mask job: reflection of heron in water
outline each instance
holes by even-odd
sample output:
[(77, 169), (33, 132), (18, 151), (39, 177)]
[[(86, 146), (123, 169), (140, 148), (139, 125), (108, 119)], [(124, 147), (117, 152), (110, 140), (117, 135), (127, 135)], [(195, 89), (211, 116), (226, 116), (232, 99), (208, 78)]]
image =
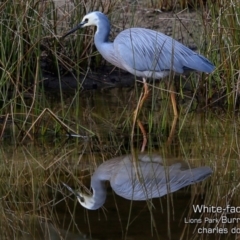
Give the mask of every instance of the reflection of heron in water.
[[(174, 192), (186, 186), (202, 181), (212, 174), (212, 171), (210, 167), (203, 167), (191, 168), (185, 163), (177, 162), (168, 165), (160, 156), (155, 154), (151, 155), (143, 154), (139, 154), (137, 163), (134, 164), (132, 160), (132, 155), (127, 155), (114, 158), (102, 163), (95, 171), (91, 179), (91, 187), (93, 191), (92, 196), (85, 193), (72, 190), (68, 185), (64, 184), (71, 192), (75, 194), (80, 204), (87, 209), (94, 210), (100, 208), (104, 203), (106, 199), (106, 190), (105, 181), (110, 181), (110, 184), (115, 193), (126, 199), (133, 200), (144, 200), (161, 197), (169, 193)], [(137, 167), (133, 166), (136, 164)]]

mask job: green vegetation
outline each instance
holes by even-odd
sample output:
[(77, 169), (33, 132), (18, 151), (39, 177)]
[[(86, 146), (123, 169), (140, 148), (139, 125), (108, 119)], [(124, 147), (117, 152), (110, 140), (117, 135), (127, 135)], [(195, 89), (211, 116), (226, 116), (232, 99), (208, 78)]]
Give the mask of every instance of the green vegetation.
[[(58, 97), (57, 115), (67, 124), (71, 124), (72, 115), (79, 117), (79, 103), (83, 97), (81, 89), (83, 81), (91, 71), (98, 72), (104, 63), (94, 47), (92, 41), (93, 29), (88, 28), (66, 39), (61, 40), (61, 35), (80, 21), (85, 13), (98, 8), (109, 15), (113, 26), (112, 39), (117, 34), (116, 30), (140, 24), (149, 27), (154, 26), (161, 14), (153, 11), (150, 16), (152, 20), (146, 23), (144, 17), (138, 15), (143, 11), (147, 14), (145, 7), (157, 7), (155, 1), (150, 1), (142, 5), (138, 3), (124, 5), (124, 3), (117, 1), (89, 1), (85, 3), (79, 0), (74, 3), (43, 2), (28, 1), (27, 3), (19, 1), (14, 4), (10, 1), (6, 1), (1, 4), (1, 34), (0, 81), (1, 85), (0, 94), (1, 98), (0, 105), (0, 114), (3, 125), (2, 136), (10, 121), (18, 124), (14, 137), (20, 137), (19, 133), (26, 132), (46, 108), (50, 108), (54, 112), (52, 95), (54, 91), (49, 91), (48, 85), (49, 79), (55, 79), (54, 95)], [(239, 15), (240, 9), (236, 1), (221, 3), (208, 1), (195, 6), (192, 1), (188, 3), (196, 10), (196, 17), (194, 21), (198, 23), (199, 29), (194, 31), (195, 25), (187, 26), (179, 11), (185, 11), (188, 15), (188, 9), (181, 10), (180, 6), (185, 6), (186, 2), (180, 0), (180, 4), (172, 6), (173, 11), (169, 18), (175, 17), (172, 35), (178, 38), (183, 35), (183, 43), (193, 42), (201, 52), (214, 62), (216, 69), (213, 74), (197, 76), (193, 74), (187, 79), (176, 80), (180, 103), (179, 108), (189, 107), (188, 103), (194, 108), (207, 110), (216, 106), (230, 112), (238, 110), (239, 105), (239, 38)], [(76, 82), (74, 89), (70, 87), (72, 98), (69, 103), (69, 99), (65, 94), (63, 85), (67, 85), (64, 80), (66, 76), (70, 76), (72, 82)], [(163, 91), (161, 98), (166, 99), (169, 91)], [(152, 88), (163, 88), (167, 90), (166, 86), (156, 85)], [(164, 1), (159, 1), (159, 7), (163, 8)], [(55, 131), (59, 131), (60, 126), (54, 122), (53, 125), (58, 126)], [(112, 70), (107, 69), (106, 75)], [(153, 96), (152, 103), (157, 99)], [(75, 113), (70, 110), (75, 108)], [(190, 88), (190, 96), (188, 92)], [(185, 108), (183, 112), (185, 116)], [(43, 125), (43, 129), (47, 128)]]

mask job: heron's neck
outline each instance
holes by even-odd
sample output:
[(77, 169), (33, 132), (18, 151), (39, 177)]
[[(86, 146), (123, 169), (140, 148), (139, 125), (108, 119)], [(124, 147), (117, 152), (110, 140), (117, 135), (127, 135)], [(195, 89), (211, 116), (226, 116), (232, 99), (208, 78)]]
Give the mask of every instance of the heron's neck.
[(93, 191), (92, 197), (91, 195), (90, 199), (91, 198), (90, 202), (91, 206), (90, 208), (93, 209), (97, 209), (101, 207), (105, 203), (106, 197), (106, 190), (105, 181), (102, 181), (98, 179), (93, 176), (91, 180), (91, 187)]
[(110, 28), (110, 24), (108, 19), (106, 18), (105, 18), (100, 21), (99, 22), (97, 26), (97, 30), (94, 37), (94, 41), (95, 45), (100, 52), (101, 52), (101, 49), (105, 47), (103, 46), (110, 43), (108, 39), (109, 38)]
[(105, 203), (106, 197), (106, 187), (105, 182), (110, 180), (111, 175), (112, 173), (112, 169), (116, 166), (119, 161), (118, 162), (118, 158), (116, 161), (110, 161), (112, 162), (107, 161), (103, 163), (98, 167), (94, 173), (91, 178), (91, 187), (93, 191), (93, 192), (92, 196), (88, 196), (86, 199), (86, 203), (84, 204), (80, 203), (85, 207), (89, 209), (97, 209), (101, 207)]

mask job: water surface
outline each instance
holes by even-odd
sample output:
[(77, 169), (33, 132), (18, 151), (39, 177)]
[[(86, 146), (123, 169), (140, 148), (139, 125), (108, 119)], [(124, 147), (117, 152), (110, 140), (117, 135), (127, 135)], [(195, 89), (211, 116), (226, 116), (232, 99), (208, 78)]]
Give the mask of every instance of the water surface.
[[(28, 137), (20, 144), (18, 139), (6, 136), (2, 142), (0, 153), (1, 158), (0, 167), (1, 178), (0, 193), (1, 214), (0, 227), (2, 234), (1, 239), (62, 239), (80, 239), (84, 238), (105, 239), (173, 239), (234, 239), (237, 235), (229, 233), (239, 226), (238, 221), (225, 223), (220, 220), (225, 214), (230, 220), (239, 217), (239, 212), (202, 213), (193, 214), (193, 205), (219, 206), (223, 208), (227, 205), (235, 207), (239, 206), (239, 118), (235, 114), (218, 111), (200, 111), (182, 112), (176, 126), (176, 130), (171, 142), (167, 144), (168, 137), (173, 119), (171, 107), (168, 99), (162, 96), (160, 90), (150, 97), (139, 117), (147, 127), (148, 133), (148, 143), (146, 151), (158, 153), (167, 159), (180, 159), (194, 166), (211, 166), (214, 172), (212, 176), (202, 183), (185, 188), (177, 192), (161, 198), (152, 200), (150, 204), (145, 201), (133, 202), (124, 199), (114, 194), (109, 186), (107, 199), (103, 209), (92, 211), (85, 210), (67, 190), (62, 186), (61, 182), (66, 182), (76, 189), (83, 185), (89, 187), (91, 173), (104, 161), (113, 157), (131, 153), (131, 143), (135, 150), (139, 151), (143, 137), (136, 126), (134, 133), (134, 142), (129, 141), (132, 124), (132, 113), (137, 100), (136, 89), (128, 90), (118, 90), (103, 92), (89, 92), (82, 94), (80, 99), (71, 100), (64, 100), (69, 109), (68, 113), (64, 117), (59, 110), (62, 102), (50, 102), (49, 106), (56, 115), (60, 117), (68, 125), (87, 138), (69, 138), (59, 125), (46, 116), (39, 125), (39, 129), (31, 141)], [(207, 234), (198, 234), (199, 229), (204, 228), (215, 233)], [(204, 218), (219, 219), (211, 224)], [(228, 233), (219, 233), (219, 228), (225, 229)], [(45, 126), (46, 130), (42, 131)]]

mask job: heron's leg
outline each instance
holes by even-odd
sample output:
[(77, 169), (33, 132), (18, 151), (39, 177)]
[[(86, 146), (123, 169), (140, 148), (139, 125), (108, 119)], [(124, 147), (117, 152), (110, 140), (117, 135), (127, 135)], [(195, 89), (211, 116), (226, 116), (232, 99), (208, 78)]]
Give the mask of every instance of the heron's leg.
[(173, 109), (174, 117), (176, 117), (174, 116), (178, 117), (178, 113), (176, 101), (176, 93), (175, 88), (173, 82), (170, 86), (170, 96)]
[(147, 142), (147, 135), (146, 130), (145, 130), (143, 125), (139, 119), (137, 119), (139, 113), (142, 107), (144, 102), (147, 98), (149, 94), (149, 91), (147, 83), (145, 78), (143, 78), (143, 91), (140, 96), (136, 109), (134, 110), (133, 117), (133, 123), (132, 136), (132, 140), (133, 142), (134, 127), (137, 121), (137, 123), (142, 133), (143, 137), (143, 143), (141, 148), (141, 152), (144, 152)]
[(143, 153), (147, 144), (147, 133), (142, 123), (138, 118), (138, 115), (142, 107), (144, 102), (148, 96), (149, 94), (148, 86), (145, 78), (143, 78), (143, 90), (138, 100), (137, 106), (133, 113), (133, 125), (131, 135), (131, 150), (133, 157), (133, 163), (134, 169), (136, 169), (136, 177), (139, 182), (142, 182), (141, 174), (137, 169), (138, 169), (137, 167), (138, 165), (137, 156), (134, 149), (133, 144), (134, 130), (136, 123), (137, 123), (142, 133), (143, 137), (143, 141), (141, 149), (141, 153), (142, 151)]
[(147, 98), (149, 94), (149, 91), (147, 83), (145, 78), (143, 78), (143, 88), (144, 92), (143, 90), (143, 96), (141, 93), (142, 98), (141, 96), (140, 103), (140, 109), (141, 109), (144, 102)]

